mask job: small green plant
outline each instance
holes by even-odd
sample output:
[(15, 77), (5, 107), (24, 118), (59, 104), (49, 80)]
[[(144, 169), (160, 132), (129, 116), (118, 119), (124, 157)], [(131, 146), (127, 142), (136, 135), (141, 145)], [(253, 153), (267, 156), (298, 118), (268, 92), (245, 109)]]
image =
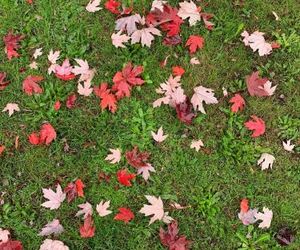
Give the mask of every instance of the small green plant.
[(263, 249), (261, 250), (270, 249), (268, 246), (268, 240), (269, 242), (271, 238), (270, 234), (266, 233), (260, 235), (254, 230), (254, 226), (253, 225), (249, 225), (248, 227), (248, 231), (246, 236), (243, 234), (239, 232), (236, 233), (237, 238), (240, 240), (239, 250), (256, 250)]
[(278, 130), (279, 128), (278, 136), (282, 139), (290, 139), (294, 140), (299, 138), (300, 134), (300, 119), (298, 118), (294, 118), (288, 115), (284, 115), (286, 116), (279, 117), (278, 120)]

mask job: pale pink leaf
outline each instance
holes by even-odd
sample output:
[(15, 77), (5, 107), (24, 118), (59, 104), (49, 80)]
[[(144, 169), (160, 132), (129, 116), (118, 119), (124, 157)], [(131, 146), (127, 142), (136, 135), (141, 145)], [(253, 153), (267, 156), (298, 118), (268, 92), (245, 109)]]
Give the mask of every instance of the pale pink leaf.
[(44, 198), (48, 199), (48, 201), (44, 202), (41, 206), (48, 208), (50, 208), (50, 210), (57, 209), (60, 207), (61, 203), (65, 200), (66, 196), (65, 192), (64, 194), (61, 187), (58, 183), (56, 190), (56, 192), (50, 189), (43, 189), (43, 194)]
[(169, 135), (164, 135), (164, 132), (162, 126), (158, 129), (157, 133), (155, 133), (152, 131), (151, 130), (151, 134), (154, 140), (159, 143), (163, 142), (168, 136)]
[(193, 149), (194, 149), (198, 152), (200, 149), (200, 148), (204, 146), (204, 142), (203, 144), (202, 140), (193, 140), (191, 143), (190, 148)]
[(78, 83), (78, 88), (77, 86), (78, 90), (77, 91), (79, 95), (85, 96), (87, 97), (91, 95), (93, 91), (93, 87), (92, 89), (91, 84), (89, 81), (85, 81), (84, 83), (83, 81), (83, 85), (80, 83)]
[(206, 88), (202, 86), (197, 86), (199, 87), (194, 88), (194, 94), (191, 99), (191, 103), (192, 103), (195, 110), (198, 110), (203, 113), (206, 114), (206, 113), (203, 106), (203, 102), (207, 104), (217, 104), (218, 102), (217, 98), (214, 95), (214, 90), (207, 88)]
[(198, 23), (196, 22), (201, 20), (201, 17), (198, 8), (193, 1), (186, 1), (179, 3), (179, 5), (180, 7), (178, 12), (177, 15), (183, 19), (189, 19), (189, 23), (191, 27), (192, 26)]
[(263, 153), (260, 158), (257, 162), (258, 165), (261, 165), (261, 169), (264, 170), (269, 168), (272, 169), (274, 161), (275, 161), (275, 157), (272, 155), (267, 153)]
[(56, 240), (46, 239), (40, 247), (39, 250), (69, 250), (69, 247), (65, 245), (64, 244), (64, 243), (58, 240)]
[(10, 118), (12, 116), (16, 110), (17, 113), (18, 111), (19, 113), (20, 109), (18, 105), (19, 104), (13, 103), (8, 103), (5, 108), (4, 108), (2, 112), (8, 112)]
[(47, 236), (51, 234), (58, 235), (64, 231), (64, 229), (62, 225), (61, 225), (59, 220), (55, 219), (51, 222), (50, 222), (43, 227), (41, 232), (37, 235), (42, 236)]
[(100, 217), (104, 217), (112, 213), (112, 211), (108, 210), (108, 209), (110, 205), (110, 201), (108, 201), (104, 202), (103, 199), (96, 207), (96, 211), (97, 211)]
[(131, 44), (135, 44), (136, 43), (141, 42), (141, 43), (143, 47), (146, 46), (150, 48), (151, 44), (154, 39), (154, 35), (159, 36), (161, 36), (161, 32), (157, 29), (153, 27), (147, 27), (149, 28), (144, 28), (140, 30), (136, 30), (131, 36)]
[(199, 65), (200, 63), (200, 62), (196, 57), (192, 57), (194, 58), (191, 58), (190, 63), (191, 64), (195, 65)]
[(121, 158), (121, 153), (120, 149), (109, 149), (111, 153), (112, 154), (108, 154), (106, 158), (105, 159), (105, 160), (111, 162), (109, 163), (114, 164), (120, 162)]
[(84, 203), (79, 205), (78, 206), (81, 210), (78, 211), (75, 216), (77, 217), (81, 215), (84, 215), (83, 219), (84, 218), (85, 220), (88, 216), (93, 214), (93, 210), (92, 205), (88, 202)]
[(40, 48), (36, 49), (33, 55), (33, 58), (36, 59), (43, 54), (42, 49), (43, 48)]
[(8, 241), (9, 239), (10, 232), (7, 230), (3, 230), (5, 229), (0, 228), (0, 243), (4, 243)]
[(48, 56), (48, 59), (51, 64), (56, 64), (56, 63), (60, 56), (60, 51), (57, 51), (53, 52), (53, 50), (51, 50)]
[(163, 12), (164, 6), (165, 3), (166, 5), (167, 1), (161, 0), (154, 0), (152, 3), (151, 11), (154, 11), (156, 9), (161, 10), (159, 11)]
[(147, 181), (148, 181), (148, 180), (150, 177), (150, 172), (156, 172), (154, 168), (151, 164), (148, 163), (147, 166), (143, 167), (140, 167), (137, 169), (137, 173), (138, 175), (141, 174), (144, 180)]
[(293, 150), (295, 146), (294, 144), (291, 144), (291, 140), (290, 140), (285, 141), (287, 142), (283, 141), (282, 144), (284, 148), (284, 150), (288, 151), (289, 152), (293, 152)]
[(155, 196), (145, 195), (146, 198), (151, 205), (145, 205), (141, 208), (139, 212), (145, 214), (145, 216), (152, 216), (150, 220), (149, 225), (156, 221), (157, 220), (161, 220), (163, 219), (165, 214), (164, 210), (163, 203), (160, 197), (156, 198)]
[(121, 29), (119, 32), (112, 34), (111, 39), (112, 39), (112, 43), (116, 48), (121, 47), (121, 48), (125, 48), (127, 47), (123, 44), (126, 43), (130, 40), (130, 37), (125, 34), (122, 34), (123, 31)]
[(270, 227), (273, 216), (273, 214), (272, 210), (267, 209), (269, 208), (263, 207), (263, 213), (260, 212), (255, 214), (255, 216), (256, 220), (260, 220), (262, 221), (259, 225), (258, 227), (263, 229), (264, 228), (268, 228)]
[(141, 23), (142, 19), (140, 15), (139, 14), (135, 14), (130, 16), (120, 18), (116, 21), (116, 25), (115, 30), (119, 31), (120, 30), (127, 31), (127, 34), (130, 35), (135, 31), (137, 30), (137, 24)]
[(102, 9), (103, 8), (99, 7), (101, 0), (92, 0), (87, 4), (86, 9), (87, 11), (93, 13), (98, 11)]

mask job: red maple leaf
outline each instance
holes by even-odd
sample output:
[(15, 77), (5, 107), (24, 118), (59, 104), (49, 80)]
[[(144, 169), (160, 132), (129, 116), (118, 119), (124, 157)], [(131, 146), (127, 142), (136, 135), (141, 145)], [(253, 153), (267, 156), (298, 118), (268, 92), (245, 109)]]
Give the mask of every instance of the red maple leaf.
[(167, 36), (170, 37), (178, 35), (180, 32), (180, 27), (183, 22), (183, 20), (177, 15), (178, 11), (176, 8), (173, 8), (169, 5), (164, 5), (164, 7), (163, 11), (160, 10), (156, 8), (155, 10), (150, 12), (146, 17), (146, 21), (148, 25), (151, 25), (156, 26), (160, 25), (163, 31), (167, 32)]
[(178, 119), (184, 123), (188, 125), (190, 125), (195, 117), (196, 117), (196, 114), (192, 112), (193, 108), (193, 107), (189, 99), (190, 98), (186, 98), (185, 102), (178, 104), (176, 104), (176, 111)]
[(133, 151), (127, 151), (125, 155), (128, 162), (131, 166), (137, 168), (145, 167), (149, 164), (147, 162), (150, 155), (148, 152), (139, 152), (139, 150), (136, 145), (132, 150)]
[(75, 182), (76, 188), (77, 193), (79, 197), (84, 197), (84, 193), (83, 188), (84, 190), (85, 186), (81, 179), (77, 179)]
[(90, 214), (85, 218), (84, 223), (81, 227), (80, 225), (80, 236), (83, 238), (90, 238), (94, 236), (95, 232), (95, 226), (93, 226), (94, 222), (91, 215)]
[(23, 250), (23, 247), (21, 242), (20, 241), (12, 240), (8, 240), (8, 241), (1, 243), (0, 244), (0, 250)]
[(33, 4), (33, 0), (27, 0), (28, 5), (29, 4)]
[(134, 215), (130, 209), (123, 207), (122, 207), (118, 209), (119, 211), (119, 212), (114, 218), (114, 220), (124, 221), (127, 224), (130, 220), (134, 219), (135, 216)]
[(268, 80), (267, 78), (263, 78), (259, 77), (259, 71), (255, 71), (257, 72), (254, 72), (250, 75), (246, 77), (246, 81), (249, 94), (252, 96), (256, 96), (261, 97), (270, 95), (264, 90), (263, 86)]
[(131, 182), (130, 181), (135, 178), (135, 176), (137, 175), (128, 173), (126, 169), (122, 169), (124, 170), (118, 170), (117, 174), (117, 178), (120, 184), (124, 185), (125, 186), (132, 186)]
[(162, 228), (160, 228), (160, 232), (159, 234), (161, 243), (165, 246), (169, 248), (169, 250), (185, 250), (189, 249), (189, 244), (190, 246), (191, 241), (187, 240), (185, 235), (178, 235), (179, 232), (178, 225), (177, 221), (173, 221), (172, 223), (168, 225), (168, 231), (166, 231)]
[(172, 67), (172, 72), (174, 76), (182, 76), (185, 72), (185, 70), (180, 66), (176, 66)]
[(189, 46), (189, 48), (190, 54), (191, 54), (195, 53), (198, 49), (202, 49), (204, 45), (204, 38), (200, 36), (196, 35), (191, 35), (187, 41), (185, 47)]
[(245, 213), (249, 210), (248, 199), (242, 199), (240, 203), (240, 208), (241, 212)]
[(67, 199), (67, 200), (69, 203), (73, 201), (77, 196), (77, 190), (76, 185), (72, 182), (71, 182), (65, 187), (64, 192), (66, 193)]
[(13, 35), (12, 31), (11, 31), (5, 36), (4, 36), (3, 40), (5, 44), (5, 53), (7, 54), (7, 58), (10, 60), (14, 57), (18, 57), (19, 55), (17, 51), (17, 50), (20, 46), (19, 45), (19, 41), (23, 39), (25, 37), (22, 35)]
[(102, 109), (103, 110), (107, 108), (114, 114), (117, 109), (117, 101), (115, 95), (111, 93), (111, 90), (107, 88), (107, 83), (103, 83), (99, 86), (101, 87), (96, 86), (94, 87), (94, 91), (95, 95), (102, 99), (101, 100), (100, 105)]
[(58, 102), (57, 100), (53, 106), (54, 110), (57, 111), (61, 108), (61, 103), (58, 99)]
[(0, 157), (4, 151), (6, 147), (2, 145), (0, 145)]
[(28, 95), (36, 94), (40, 94), (43, 93), (43, 89), (39, 86), (39, 82), (43, 80), (43, 77), (41, 76), (34, 76), (30, 75), (26, 77), (26, 78), (23, 82), (23, 91)]
[(123, 68), (122, 72), (117, 72), (113, 78), (114, 85), (112, 86), (112, 90), (116, 92), (116, 95), (118, 99), (125, 97), (123, 96), (129, 97), (130, 95), (132, 85), (133, 86), (142, 85), (144, 82), (144, 80), (140, 78), (140, 74), (144, 71), (142, 66), (133, 66), (131, 62), (130, 62)]
[(0, 90), (4, 90), (9, 84), (10, 83), (9, 81), (5, 81), (6, 75), (6, 73), (4, 72), (0, 72)]
[(39, 145), (40, 143), (40, 138), (39, 134), (34, 132), (35, 133), (30, 134), (28, 137), (29, 142), (33, 145)]
[(50, 145), (52, 141), (56, 139), (56, 132), (52, 125), (50, 123), (46, 123), (42, 125), (40, 131), (40, 142), (41, 144)]
[(117, 1), (113, 0), (110, 0), (105, 3), (105, 8), (111, 12), (111, 13), (116, 14), (120, 14), (120, 11), (118, 9), (120, 6), (122, 4)]
[(72, 94), (68, 96), (66, 101), (66, 105), (68, 109), (71, 109), (75, 107), (75, 103), (77, 99), (77, 98), (76, 94)]
[(215, 15), (208, 13), (200, 13), (202, 19), (203, 19), (205, 26), (208, 30), (212, 30), (214, 28), (214, 24), (210, 21), (209, 20)]
[(258, 137), (264, 134), (265, 132), (265, 123), (262, 119), (257, 117), (258, 116), (252, 115), (251, 118), (253, 119), (246, 122), (245, 123), (246, 128), (250, 129), (248, 130), (253, 130), (253, 134), (250, 136), (254, 138), (257, 137)]
[(231, 107), (231, 111), (235, 113), (239, 111), (238, 110), (242, 111), (243, 110), (245, 105), (245, 101), (241, 95), (239, 94), (235, 94), (235, 96), (231, 98), (229, 102), (234, 104)]

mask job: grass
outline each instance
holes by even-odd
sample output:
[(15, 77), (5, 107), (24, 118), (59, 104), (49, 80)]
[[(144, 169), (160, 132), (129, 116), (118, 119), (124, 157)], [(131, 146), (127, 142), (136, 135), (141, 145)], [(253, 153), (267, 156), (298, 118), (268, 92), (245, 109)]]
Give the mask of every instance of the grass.
[[(9, 229), (13, 237), (22, 241), (25, 249), (38, 249), (44, 238), (37, 235), (43, 225), (55, 218), (59, 218), (66, 231), (58, 238), (72, 249), (163, 249), (158, 237), (159, 223), (148, 226), (148, 219), (137, 212), (146, 201), (144, 194), (161, 196), (165, 203), (175, 201), (192, 207), (181, 211), (170, 211), (171, 216), (179, 221), (180, 231), (193, 241), (192, 249), (238, 249), (242, 241), (237, 235), (247, 236), (249, 228), (241, 224), (237, 217), (240, 199), (246, 197), (251, 201), (251, 207), (267, 207), (273, 210), (274, 216), (270, 230), (262, 230), (255, 227), (255, 239), (267, 233), (271, 238), (257, 245), (252, 249), (281, 249), (274, 237), (280, 228), (287, 226), (297, 232), (296, 241), (285, 249), (300, 249), (299, 220), (300, 180), (299, 153), (290, 154), (284, 151), (281, 145), (281, 140), (293, 138), (299, 149), (300, 139), (300, 89), (299, 84), (300, 24), (299, 17), (300, 5), (297, 0), (269, 1), (256, 0), (252, 1), (206, 1), (205, 11), (215, 13), (216, 29), (209, 33), (201, 22), (191, 29), (186, 23), (181, 30), (184, 41), (192, 34), (204, 35), (206, 43), (204, 49), (196, 54), (202, 64), (194, 66), (190, 65), (188, 51), (181, 46), (169, 47), (162, 46), (162, 39), (157, 38), (151, 49), (131, 46), (127, 49), (117, 49), (112, 46), (110, 37), (114, 29), (114, 16), (105, 10), (94, 14), (84, 11), (85, 0), (62, 1), (54, 0), (45, 1), (37, 0), (31, 7), (22, 0), (2, 0), (0, 14), (0, 37), (4, 36), (9, 30), (27, 35), (21, 44), (21, 57), (8, 62), (2, 48), (0, 54), (0, 71), (7, 72), (11, 85), (1, 92), (0, 106), (2, 110), (8, 102), (17, 102), (23, 111), (8, 118), (7, 114), (0, 114), (0, 143), (8, 149), (0, 160), (0, 186), (5, 204), (1, 206), (0, 227)], [(47, 59), (44, 54), (39, 60), (40, 66), (38, 71), (28, 69), (32, 52), (40, 46), (46, 55), (52, 48), (62, 50), (62, 57), (85, 59), (98, 70), (93, 83), (110, 82), (114, 74), (130, 61), (145, 67), (144, 78), (149, 79), (146, 85), (134, 90), (131, 98), (120, 101), (117, 113), (101, 112), (96, 98), (80, 98), (74, 110), (61, 109), (57, 115), (50, 110), (57, 98), (64, 98), (77, 87), (75, 83), (62, 84), (58, 79), (46, 75)], [(222, 96), (222, 86), (233, 92), (242, 90), (248, 104), (245, 111), (236, 115), (232, 114), (227, 99), (221, 98), (219, 105), (205, 107), (208, 115), (200, 115), (190, 127), (179, 122), (173, 110), (168, 107), (152, 109), (152, 102), (158, 97), (154, 89), (169, 76), (173, 65), (180, 65), (187, 70), (182, 80), (185, 91), (190, 95), (194, 87), (200, 84), (215, 89), (217, 96)], [(124, 153), (135, 145), (151, 154), (151, 162), (157, 171), (146, 184), (138, 178), (132, 188), (119, 187), (114, 177), (110, 184), (99, 183), (98, 174), (101, 170), (114, 175), (117, 170), (128, 165), (124, 159), (117, 165), (110, 165), (104, 160), (110, 148), (120, 147)], [(95, 216), (96, 236), (90, 239), (81, 239), (78, 230), (81, 220), (74, 217), (78, 204), (88, 201), (92, 204), (97, 204), (101, 199), (110, 200), (114, 211), (123, 205), (135, 211), (136, 218), (127, 225), (113, 220), (111, 216), (103, 218)], [(51, 211), (41, 207), (43, 187), (54, 187), (58, 181), (63, 186), (79, 177), (86, 183), (85, 197), (70, 204), (64, 203), (58, 211)], [(283, 45), (269, 57), (260, 57), (244, 46), (239, 35), (245, 29), (252, 31), (259, 30), (265, 32), (268, 40), (278, 40)], [(256, 69), (278, 85), (275, 96), (268, 98), (251, 98), (246, 93), (244, 77)], [(48, 147), (32, 147), (27, 140), (28, 134), (38, 129), (43, 121), (49, 121), (58, 131), (58, 139)], [(42, 84), (45, 93), (37, 97), (27, 97), (21, 90), (22, 81), (28, 74), (41, 74), (46, 78)], [(266, 136), (253, 140), (242, 124), (253, 114), (263, 118), (268, 126)], [(273, 170), (262, 172), (255, 164), (262, 151), (272, 153), (277, 158)], [(161, 125), (169, 137), (163, 144), (155, 145), (149, 131), (158, 129)], [(202, 138), (207, 149), (197, 153), (189, 148), (191, 140)], [(151, 1), (134, 1), (137, 11), (149, 10)], [(157, 65), (169, 54), (168, 67), (162, 68)], [(20, 149), (14, 150), (15, 136), (20, 136)], [(71, 149), (69, 153), (62, 151), (66, 139)], [(272, 10), (279, 15), (281, 21), (275, 21)], [(169, 0), (173, 6), (180, 1)], [(25, 66), (27, 72), (18, 72)]]

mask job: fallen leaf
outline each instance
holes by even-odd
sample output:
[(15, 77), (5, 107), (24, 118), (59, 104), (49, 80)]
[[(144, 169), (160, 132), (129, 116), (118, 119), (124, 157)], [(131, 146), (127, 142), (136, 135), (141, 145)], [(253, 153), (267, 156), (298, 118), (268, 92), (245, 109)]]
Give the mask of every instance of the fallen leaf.
[(23, 90), (26, 94), (31, 96), (33, 94), (39, 94), (43, 93), (43, 89), (39, 86), (39, 82), (41, 82), (44, 78), (41, 76), (34, 76), (30, 75), (26, 77), (26, 78), (23, 82)]
[(12, 240), (8, 240), (8, 241), (4, 243), (0, 243), (0, 249), (3, 250), (23, 250), (23, 247), (21, 242), (20, 241)]
[(275, 161), (275, 157), (272, 155), (267, 153), (263, 153), (260, 158), (257, 162), (258, 165), (261, 165), (261, 170), (264, 170), (269, 168), (272, 169), (274, 161)]
[(150, 220), (149, 225), (156, 221), (157, 220), (161, 220), (163, 219), (165, 214), (164, 210), (163, 203), (160, 197), (156, 198), (155, 196), (145, 195), (146, 198), (151, 205), (145, 205), (141, 208), (139, 212), (145, 214), (145, 216), (149, 216), (153, 215)]
[(83, 217), (85, 220), (88, 216), (92, 216), (93, 212), (93, 210), (92, 205), (88, 202), (84, 203), (77, 206), (82, 210), (80, 210), (78, 211), (75, 216), (77, 217), (81, 215), (85, 215)]
[(164, 6), (164, 4), (168, 3), (166, 2), (168, 1), (160, 0), (155, 0), (152, 2), (151, 11), (154, 11), (156, 9), (160, 10), (162, 13)]
[(258, 137), (264, 134), (265, 132), (265, 122), (260, 118), (254, 115), (252, 115), (251, 118), (252, 120), (247, 121), (249, 122), (245, 122), (245, 127), (249, 130), (253, 130), (251, 137), (254, 137), (252, 138)]
[(191, 35), (187, 41), (185, 46), (188, 47), (189, 47), (190, 54), (191, 54), (195, 53), (198, 49), (202, 49), (204, 45), (204, 38), (200, 36), (196, 35)]
[(179, 7), (178, 16), (181, 17), (183, 20), (188, 19), (189, 19), (189, 24), (190, 26), (194, 26), (197, 22), (201, 20), (200, 13), (199, 13), (200, 11), (193, 1), (187, 2), (189, 1), (186, 1), (179, 3), (180, 9)]
[(178, 225), (177, 221), (173, 221), (172, 223), (168, 225), (168, 231), (163, 230), (163, 228), (160, 228), (160, 230), (159, 234), (161, 243), (165, 246), (169, 248), (169, 250), (188, 250), (191, 243), (191, 241), (187, 240), (185, 235), (178, 235), (179, 232)]
[(114, 221), (115, 220), (123, 221), (126, 224), (133, 219), (134, 219), (135, 216), (134, 215), (130, 209), (123, 207), (122, 207), (118, 209), (119, 211), (119, 213), (114, 217)]
[(148, 163), (147, 162), (150, 155), (148, 152), (140, 152), (138, 148), (136, 146), (131, 150), (133, 151), (127, 151), (125, 155), (128, 162), (132, 167), (138, 168), (142, 167), (146, 167)]
[(62, 191), (61, 186), (58, 184), (56, 188), (56, 192), (50, 189), (43, 189), (43, 197), (49, 200), (40, 205), (46, 208), (50, 208), (50, 210), (57, 209), (60, 207), (61, 203), (65, 200), (66, 196)]
[(127, 47), (123, 44), (126, 43), (130, 40), (130, 37), (125, 34), (122, 34), (123, 30), (118, 31), (120, 32), (114, 33), (113, 33), (111, 37), (112, 41), (112, 44), (117, 48), (122, 47), (120, 48), (125, 48)]
[(6, 73), (4, 72), (0, 72), (0, 90), (3, 90), (9, 85), (10, 81), (5, 81), (6, 75)]
[(196, 115), (192, 110), (193, 107), (189, 99), (190, 98), (186, 98), (186, 100), (182, 103), (176, 105), (176, 111), (178, 119), (184, 123), (188, 125), (190, 125), (195, 117), (196, 117)]
[(193, 140), (191, 143), (190, 148), (193, 149), (194, 148), (197, 152), (201, 149), (200, 148), (204, 146), (204, 142), (203, 144), (202, 140)]
[(211, 29), (212, 31), (214, 27), (214, 23), (210, 22), (212, 21), (208, 21), (213, 17), (213, 14), (205, 13), (200, 13), (201, 18), (202, 18), (206, 28), (211, 31)]
[(81, 179), (77, 179), (75, 182), (77, 194), (79, 197), (84, 197), (84, 190), (85, 186)]
[(50, 123), (46, 123), (42, 125), (40, 131), (40, 143), (47, 145), (50, 145), (52, 141), (56, 139), (56, 132), (52, 125)]
[(193, 106), (196, 111), (199, 110), (201, 113), (206, 114), (206, 113), (203, 106), (203, 102), (207, 104), (217, 104), (218, 102), (217, 98), (214, 95), (213, 89), (206, 88), (202, 86), (197, 86), (199, 87), (194, 88), (194, 94), (192, 97), (191, 102)]
[(155, 132), (151, 131), (152, 138), (157, 142), (160, 143), (164, 141), (168, 136), (169, 135), (164, 135), (163, 129), (164, 128), (160, 127), (157, 132), (158, 133), (153, 133)]
[(61, 234), (64, 230), (63, 226), (61, 225), (59, 220), (55, 219), (51, 222), (50, 222), (43, 227), (41, 232), (37, 235), (42, 236), (47, 236), (52, 234), (57, 235)]
[(285, 141), (287, 142), (283, 141), (282, 144), (284, 148), (284, 150), (288, 151), (289, 152), (293, 152), (293, 150), (295, 146), (294, 144), (291, 144), (291, 140), (290, 140)]
[(37, 49), (36, 49), (33, 55), (33, 58), (36, 59), (42, 55), (43, 54), (42, 49), (43, 48), (39, 48)]
[(39, 249), (40, 250), (69, 250), (69, 247), (65, 245), (64, 244), (64, 243), (58, 240), (45, 239)]
[(150, 172), (156, 172), (154, 168), (151, 164), (147, 164), (147, 166), (145, 167), (141, 167), (137, 169), (137, 174), (139, 175), (141, 174), (144, 180), (147, 181), (148, 181), (148, 180), (150, 177)]
[(20, 110), (19, 106), (17, 105), (19, 104), (13, 103), (8, 103), (5, 108), (4, 108), (2, 112), (7, 112), (7, 110), (10, 118), (14, 113), (15, 111), (19, 112)]
[(97, 211), (100, 217), (104, 217), (112, 213), (112, 211), (108, 210), (108, 209), (110, 205), (110, 201), (108, 201), (104, 202), (103, 199), (96, 207), (96, 211)]
[(268, 228), (270, 227), (273, 216), (273, 214), (272, 210), (267, 209), (269, 208), (263, 207), (263, 213), (256, 213), (255, 218), (257, 219), (255, 220), (260, 220), (262, 221), (259, 225), (258, 227), (264, 229), (264, 228)]
[(154, 35), (159, 36), (161, 36), (161, 32), (157, 29), (153, 27), (147, 27), (149, 28), (145, 28), (138, 30), (136, 30), (131, 36), (131, 44), (135, 44), (136, 43), (141, 42), (142, 47), (146, 46), (150, 48), (151, 46), (151, 44), (154, 39)]
[(276, 235), (276, 239), (279, 244), (283, 246), (287, 246), (294, 242), (295, 238), (295, 232), (292, 230), (286, 227), (282, 228), (281, 228)]
[(57, 111), (61, 108), (61, 103), (58, 99), (58, 102), (57, 100), (53, 106), (54, 110)]
[(93, 237), (95, 233), (95, 229), (96, 229), (94, 225), (94, 222), (91, 215), (89, 215), (84, 219), (84, 223), (81, 227), (80, 225), (80, 236), (83, 238), (89, 238)]
[(75, 103), (77, 99), (77, 98), (76, 94), (72, 94), (68, 96), (66, 101), (66, 105), (68, 109), (71, 109), (75, 107)]
[(121, 3), (117, 1), (113, 0), (108, 0), (105, 4), (105, 8), (111, 12), (111, 13), (116, 14), (120, 14), (120, 11), (117, 9), (120, 7)]
[(115, 30), (119, 31), (121, 30), (126, 31), (129, 36), (137, 30), (137, 24), (140, 24), (142, 21), (142, 19), (140, 15), (139, 14), (135, 14), (130, 16), (124, 17), (121, 18), (116, 21), (116, 25)]
[(14, 35), (12, 31), (11, 31), (6, 35), (4, 36), (3, 41), (5, 45), (5, 52), (7, 56), (8, 60), (10, 60), (14, 57), (19, 57), (17, 50), (20, 47), (19, 42), (25, 37), (22, 35)]
[(174, 66), (173, 68), (172, 66), (172, 72), (174, 76), (182, 76), (185, 72), (185, 71), (182, 67), (178, 66)]
[(30, 65), (29, 63), (29, 68), (32, 69), (38, 69), (38, 63), (35, 61), (33, 61)]
[(125, 186), (132, 186), (131, 182), (130, 181), (135, 178), (135, 174), (132, 174), (128, 173), (126, 169), (122, 169), (124, 170), (118, 170), (117, 174), (117, 178), (120, 184), (124, 185)]
[(266, 78), (260, 78), (259, 75), (259, 71), (255, 71), (257, 72), (254, 72), (250, 75), (246, 77), (246, 81), (249, 94), (252, 96), (256, 96), (261, 97), (270, 95), (266, 92), (266, 91), (263, 86), (268, 82), (268, 79)]
[(245, 105), (245, 101), (241, 95), (239, 94), (235, 94), (234, 97), (232, 97), (229, 101), (230, 103), (234, 103), (233, 104), (231, 107), (231, 111), (235, 113), (236, 113), (240, 110), (241, 111), (244, 109)]
[(0, 244), (3, 243), (7, 242), (9, 239), (10, 232), (7, 230), (3, 230), (5, 229), (0, 228)]
[(83, 95), (81, 96), (85, 96), (87, 97), (91, 95), (93, 91), (93, 87), (92, 89), (91, 84), (89, 81), (85, 81), (83, 84), (83, 85), (80, 83), (78, 83), (78, 91), (77, 89), (78, 94)]
[(99, 6), (101, 2), (101, 0), (92, 0), (87, 4), (86, 9), (87, 11), (93, 13), (98, 11), (102, 9), (100, 6), (99, 8)]
[(192, 59), (191, 57), (190, 64), (195, 65), (199, 65), (200, 63), (200, 61), (195, 57), (193, 57)]
[(121, 153), (120, 149), (109, 149), (111, 153), (112, 154), (108, 154), (106, 158), (105, 159), (105, 160), (110, 162), (111, 164), (115, 164), (120, 162), (121, 158)]
[(95, 95), (99, 97), (101, 100), (100, 105), (102, 110), (106, 109), (107, 108), (113, 113), (115, 113), (117, 109), (117, 100), (114, 94), (112, 94), (110, 89), (108, 89), (107, 84), (108, 83), (102, 83), (99, 87), (97, 86), (94, 87), (94, 91)]
[(56, 77), (62, 80), (66, 81), (73, 80), (75, 78), (75, 74), (72, 73), (73, 69), (73, 68), (70, 64), (69, 59), (65, 59), (62, 65), (56, 65), (54, 70)]

